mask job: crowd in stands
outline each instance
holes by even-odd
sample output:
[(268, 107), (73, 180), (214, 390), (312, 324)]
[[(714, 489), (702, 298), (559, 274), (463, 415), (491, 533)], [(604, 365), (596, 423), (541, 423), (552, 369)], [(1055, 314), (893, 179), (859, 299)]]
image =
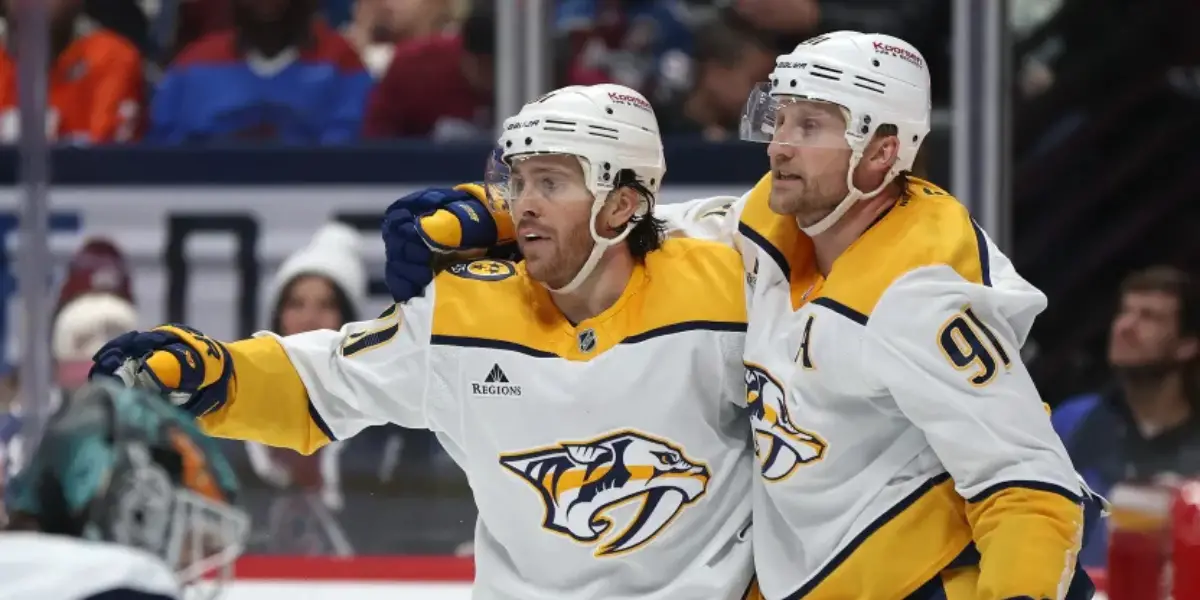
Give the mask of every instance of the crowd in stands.
[[(495, 1), (476, 0), (47, 0), (51, 19), (48, 133), (56, 143), (83, 145), (140, 142), (159, 144), (227, 143), (250, 140), (303, 144), (347, 144), (363, 139), (428, 138), (441, 141), (490, 137), (493, 128)], [(774, 55), (821, 31), (853, 28), (898, 34), (922, 47), (936, 73), (934, 81), (944, 82), (949, 0), (918, 0), (902, 3), (873, 0), (562, 0), (548, 4), (554, 85), (617, 82), (646, 92), (660, 109), (665, 133), (725, 139), (735, 128), (745, 96), (772, 71)], [(19, 140), (17, 79), (18, 2), (4, 1), (5, 43), (0, 50), (0, 143)], [(937, 95), (943, 101), (946, 84), (940, 83)]]

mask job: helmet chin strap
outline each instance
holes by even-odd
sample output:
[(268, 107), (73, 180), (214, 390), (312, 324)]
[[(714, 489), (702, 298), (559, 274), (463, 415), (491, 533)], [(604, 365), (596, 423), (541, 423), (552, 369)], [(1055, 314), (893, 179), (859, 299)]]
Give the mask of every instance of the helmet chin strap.
[(806, 227), (801, 225), (800, 230), (810, 237), (821, 234), (837, 223), (859, 200), (868, 200), (878, 195), (898, 175), (898, 170), (893, 166), (889, 171), (880, 185), (871, 192), (863, 192), (857, 189), (853, 182), (853, 175), (864, 153), (860, 150), (851, 154), (846, 180), (849, 192), (833, 211), (816, 223)]
[(596, 221), (605, 203), (603, 196), (598, 196), (592, 207), (589, 223), (589, 228), (594, 244), (589, 256), (571, 281), (559, 288), (552, 288), (543, 282), (544, 286), (551, 292), (557, 294), (567, 294), (575, 291), (589, 278), (608, 248), (620, 243), (626, 239), (633, 229), (631, 221), (617, 236), (610, 238), (605, 238), (599, 235), (596, 229)]

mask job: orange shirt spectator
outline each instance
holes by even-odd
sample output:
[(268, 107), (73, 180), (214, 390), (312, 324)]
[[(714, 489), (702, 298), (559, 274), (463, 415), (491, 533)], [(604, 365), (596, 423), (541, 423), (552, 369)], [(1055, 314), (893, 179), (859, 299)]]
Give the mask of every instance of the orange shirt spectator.
[[(108, 30), (97, 28), (81, 28), (80, 32), (54, 60), (49, 76), (47, 134), (52, 141), (82, 144), (97, 144), (127, 142), (135, 139), (140, 132), (144, 90), (140, 55), (134, 46), (124, 38)], [(0, 47), (0, 143), (14, 143), (19, 139), (18, 80), (16, 60), (7, 47)]]

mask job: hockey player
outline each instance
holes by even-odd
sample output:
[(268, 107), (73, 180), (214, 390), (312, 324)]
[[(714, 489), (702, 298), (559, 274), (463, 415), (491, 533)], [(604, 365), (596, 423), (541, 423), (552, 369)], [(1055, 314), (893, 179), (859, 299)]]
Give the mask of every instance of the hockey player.
[[(958, 201), (936, 186), (907, 174), (929, 127), (929, 77), (923, 57), (910, 44), (888, 35), (839, 32), (809, 40), (778, 60), (772, 78), (749, 98), (742, 126), (743, 138), (768, 144), (772, 171), (743, 197), (707, 199), (666, 210), (676, 231), (723, 239), (741, 250), (750, 291), (745, 377), (761, 473), (761, 494), (755, 494), (755, 555), (759, 580), (766, 599), (1090, 598), (1091, 584), (1075, 565), (1084, 523), (1083, 491), (1018, 353), (1035, 317), (1046, 305), (1046, 297), (1020, 277)], [(461, 211), (439, 210), (416, 221), (423, 238), (454, 240), (448, 217)], [(421, 277), (417, 263), (389, 254), (388, 272), (396, 290)], [(452, 248), (469, 248), (486, 236), (476, 235)]]
[[(80, 388), (50, 422), (31, 463), (10, 481), (11, 521), (8, 531), (0, 532), (0, 600), (173, 600), (184, 597), (182, 589), (208, 574), (230, 575), (229, 568), (243, 550), (248, 531), (247, 515), (232, 504), (238, 486), (232, 470), (214, 443), (196, 428), (187, 414), (174, 408), (158, 395), (125, 387), (114, 380), (93, 382)], [(222, 577), (188, 589), (212, 598), (221, 591)]]
[(753, 593), (749, 526), (753, 444), (744, 423), (745, 399), (741, 365), (746, 314), (740, 258), (724, 244), (697, 240), (664, 240), (651, 210), (666, 167), (655, 119), (646, 100), (626, 87), (605, 85), (565, 88), (533, 102), (505, 123), (497, 174), (510, 173), (496, 201), (509, 203), (525, 261), (516, 263), (488, 258), (459, 263), (440, 273), (420, 298), (391, 307), (376, 320), (285, 337), (264, 333), (252, 339), (223, 344), (186, 327), (170, 325), (118, 337), (97, 355), (96, 372), (128, 371), (171, 392), (211, 435), (256, 441), (308, 453), (378, 423), (433, 429), (469, 478), (479, 512), (476, 545), (476, 600), (642, 599), (653, 600), (735, 600)]

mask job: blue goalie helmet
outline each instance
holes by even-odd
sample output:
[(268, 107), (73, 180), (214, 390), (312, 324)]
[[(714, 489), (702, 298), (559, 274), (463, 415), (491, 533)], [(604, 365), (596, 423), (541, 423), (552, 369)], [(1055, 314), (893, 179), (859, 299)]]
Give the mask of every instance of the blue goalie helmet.
[(43, 532), (131, 546), (158, 556), (174, 569), (183, 585), (207, 577), (230, 578), (233, 561), (243, 552), (249, 528), (247, 515), (235, 505), (238, 486), (233, 470), (216, 445), (193, 424), (192, 418), (152, 392), (123, 387), (117, 380), (94, 381), (75, 392), (51, 420), (29, 464), (10, 481), (10, 513)]

